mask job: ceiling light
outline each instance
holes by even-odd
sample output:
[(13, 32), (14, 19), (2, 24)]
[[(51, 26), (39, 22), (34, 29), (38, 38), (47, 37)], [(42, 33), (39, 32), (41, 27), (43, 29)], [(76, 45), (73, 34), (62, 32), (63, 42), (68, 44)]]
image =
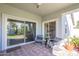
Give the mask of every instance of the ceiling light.
[(37, 8), (41, 7), (39, 6), (43, 4), (41, 3), (36, 3), (36, 8)]

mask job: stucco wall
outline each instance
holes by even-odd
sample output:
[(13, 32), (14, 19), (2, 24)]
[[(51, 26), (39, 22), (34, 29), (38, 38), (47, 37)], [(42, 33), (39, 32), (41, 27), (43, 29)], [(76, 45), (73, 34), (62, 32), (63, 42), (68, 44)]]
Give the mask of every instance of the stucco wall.
[(59, 20), (56, 21), (56, 37), (62, 38), (62, 22), (61, 17), (57, 19)]
[(2, 4), (0, 4), (0, 13), (1, 11), (0, 16), (0, 47), (2, 50), (2, 41), (1, 43), (2, 39), (2, 35), (1, 31), (2, 33), (1, 28), (2, 30), (1, 25), (2, 21), (1, 23), (2, 18), (1, 17), (1, 13), (3, 13), (13, 16), (22, 18), (26, 19), (27, 22), (27, 20), (30, 21), (32, 20), (33, 22), (33, 20), (37, 22), (36, 29), (36, 35), (40, 35), (39, 34), (41, 35), (42, 31), (42, 24), (41, 24), (42, 22), (42, 18), (39, 16), (25, 11), (12, 7), (8, 5)]
[(7, 5), (1, 4), (0, 5), (0, 10), (3, 14), (4, 13), (18, 17), (20, 17), (25, 18), (30, 20), (34, 20), (38, 22), (37, 27), (36, 35), (37, 34), (41, 34), (41, 25), (42, 27), (41, 22), (42, 18), (39, 16), (25, 11), (12, 7)]
[(1, 11), (0, 14), (0, 51), (2, 47), (2, 39), (1, 41), (2, 35), (1, 36), (2, 32), (1, 29), (2, 31), (1, 25), (2, 27), (1, 22)]
[[(62, 38), (67, 38), (70, 34), (70, 29), (69, 22), (66, 16), (67, 15), (62, 15), (61, 20), (62, 20), (61, 24), (62, 22)], [(71, 20), (71, 19), (70, 18), (70, 20)], [(65, 31), (66, 31), (66, 32), (65, 33)]]
[[(71, 27), (70, 29), (71, 26), (70, 25), (71, 20), (70, 18), (70, 23), (69, 21), (68, 23), (69, 19), (67, 19), (66, 15), (62, 15), (62, 16), (51, 20), (56, 20), (56, 37), (62, 38), (63, 39), (69, 36), (70, 34)], [(50, 20), (46, 20), (42, 22), (49, 21), (50, 21)], [(65, 33), (65, 31), (66, 31), (66, 32)]]
[[(44, 28), (44, 23), (50, 22), (53, 21), (51, 22), (56, 21), (56, 37), (61, 38), (62, 38), (62, 18), (60, 17), (58, 18), (57, 18), (49, 20), (43, 21), (43, 30)], [(44, 32), (44, 31), (45, 30), (41, 31)], [(43, 34), (44, 36), (44, 33)]]
[[(62, 16), (63, 12), (64, 13), (70, 12), (69, 11), (73, 12), (74, 9), (78, 9), (79, 7), (79, 3), (77, 3), (73, 5), (62, 9), (52, 13), (44, 17), (43, 16), (43, 21), (52, 19)], [(72, 10), (73, 11), (71, 11), (71, 10)]]
[[(56, 25), (57, 23), (57, 28), (56, 26), (57, 30), (56, 28), (57, 33), (56, 31), (56, 36), (59, 37), (65, 38), (69, 36), (69, 35), (73, 35), (72, 30), (73, 32), (72, 27), (72, 23), (71, 26), (69, 21), (73, 22), (70, 20), (72, 19), (68, 19), (67, 20), (66, 15), (62, 15), (65, 14), (70, 13), (74, 11), (74, 8), (76, 12), (77, 11), (79, 10), (79, 4), (75, 4), (75, 5), (70, 6), (66, 8), (64, 8), (55, 12), (48, 15), (44, 17), (43, 18), (43, 22), (47, 20), (47, 21), (53, 19), (60, 18), (58, 19)], [(67, 33), (65, 33), (65, 28), (67, 29)], [(65, 22), (67, 25), (65, 26)], [(68, 17), (69, 17), (69, 16), (68, 15)]]
[(67, 22), (68, 20), (69, 31), (70, 29), (69, 33), (70, 31), (70, 37), (74, 36), (78, 36), (79, 38), (79, 29), (75, 28), (74, 27), (73, 22), (72, 24), (71, 14), (66, 14), (68, 15), (65, 15)]

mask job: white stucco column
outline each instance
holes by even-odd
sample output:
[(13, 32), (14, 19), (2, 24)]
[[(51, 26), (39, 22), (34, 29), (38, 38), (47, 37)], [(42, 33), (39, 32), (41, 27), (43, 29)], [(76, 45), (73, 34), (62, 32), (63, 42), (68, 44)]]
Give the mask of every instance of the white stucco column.
[(72, 21), (69, 21), (68, 17), (66, 15), (62, 15), (61, 21), (62, 19), (61, 24), (62, 22), (62, 38), (64, 39), (68, 37), (68, 35), (69, 37), (71, 33), (70, 30), (71, 32), (71, 27), (70, 22)]
[(66, 16), (68, 24), (70, 35), (68, 36), (72, 37), (74, 35), (73, 30), (73, 24), (71, 14), (67, 14)]
[(2, 50), (2, 22), (1, 11), (0, 14), (0, 50)]

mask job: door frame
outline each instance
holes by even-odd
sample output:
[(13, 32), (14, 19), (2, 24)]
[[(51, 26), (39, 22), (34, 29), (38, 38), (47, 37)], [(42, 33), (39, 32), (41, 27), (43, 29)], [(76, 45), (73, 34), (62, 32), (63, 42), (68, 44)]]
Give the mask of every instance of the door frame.
[[(55, 18), (55, 19), (43, 21), (42, 26), (42, 33), (43, 37), (45, 36), (44, 31), (45, 33), (44, 28), (45, 27), (44, 24), (47, 23), (52, 22), (56, 22), (56, 26), (55, 29), (57, 26), (57, 22), (58, 18)], [(56, 30), (55, 34), (57, 32), (57, 28)], [(56, 37), (56, 34), (55, 35)], [(44, 40), (45, 39), (43, 39), (43, 40)]]
[(2, 50), (4, 50), (15, 47), (20, 46), (25, 44), (29, 44), (35, 42), (35, 41), (24, 43), (16, 44), (18, 45), (7, 46), (7, 26), (6, 23), (7, 25), (7, 20), (8, 18), (17, 20), (22, 21), (35, 22), (36, 24), (36, 33), (37, 31), (37, 26), (38, 22), (34, 20), (25, 18), (18, 17), (10, 15), (3, 13), (2, 14)]

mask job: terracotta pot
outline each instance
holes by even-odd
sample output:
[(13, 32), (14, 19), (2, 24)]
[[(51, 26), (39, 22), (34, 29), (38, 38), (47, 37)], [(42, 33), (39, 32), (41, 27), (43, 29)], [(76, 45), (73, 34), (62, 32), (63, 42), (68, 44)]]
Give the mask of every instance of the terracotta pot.
[(78, 47), (77, 45), (76, 50), (79, 51), (79, 46)]

